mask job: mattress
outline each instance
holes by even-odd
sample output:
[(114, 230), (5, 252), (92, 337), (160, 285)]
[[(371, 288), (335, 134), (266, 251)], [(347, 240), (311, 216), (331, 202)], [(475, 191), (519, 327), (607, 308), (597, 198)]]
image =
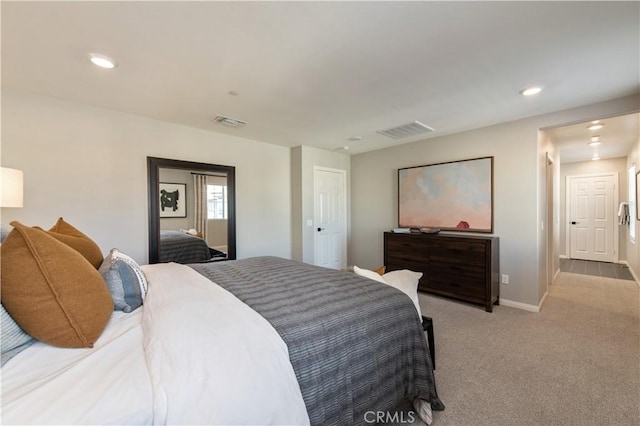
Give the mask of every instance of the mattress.
[(2, 424), (366, 424), (371, 412), (391, 412), (416, 401), (423, 410), (444, 408), (438, 396), (420, 319), (409, 297), (394, 288), (345, 272), (339, 272), (274, 257), (259, 258), (188, 265), (170, 263), (142, 266), (149, 288), (144, 305), (131, 313), (114, 312), (106, 328), (92, 348), (74, 349), (57, 348), (38, 341), (2, 366)]

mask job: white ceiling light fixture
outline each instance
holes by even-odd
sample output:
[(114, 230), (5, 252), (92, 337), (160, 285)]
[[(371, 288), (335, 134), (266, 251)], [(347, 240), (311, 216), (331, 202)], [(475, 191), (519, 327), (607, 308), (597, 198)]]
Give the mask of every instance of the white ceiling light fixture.
[(587, 144), (592, 147), (597, 146), (601, 144), (601, 141), (597, 140), (593, 141), (592, 141)]
[(592, 123), (587, 129), (593, 131), (602, 129), (604, 127), (604, 123), (600, 123), (600, 122), (601, 121), (597, 120), (593, 122)]
[(107, 69), (112, 69), (117, 67), (118, 63), (114, 60), (104, 55), (94, 53), (90, 53), (89, 56), (90, 61), (95, 65)]
[(600, 160), (600, 158), (596, 153), (592, 158), (591, 160), (594, 161)]
[(537, 94), (541, 92), (543, 88), (540, 86), (527, 86), (519, 91), (519, 95), (520, 94), (524, 96), (532, 96)]

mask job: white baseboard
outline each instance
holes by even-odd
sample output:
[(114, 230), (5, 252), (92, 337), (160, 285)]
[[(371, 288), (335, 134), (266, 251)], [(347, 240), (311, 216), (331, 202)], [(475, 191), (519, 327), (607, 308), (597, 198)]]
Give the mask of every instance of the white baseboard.
[[(500, 298), (500, 305), (520, 309), (531, 312), (538, 313), (540, 312), (540, 306), (532, 305)], [(546, 292), (545, 294), (543, 301), (546, 296)]]
[(640, 280), (634, 271), (630, 266), (626, 260), (625, 260), (618, 262), (621, 264), (623, 264), (627, 266), (636, 283), (640, 286)]
[(558, 258), (563, 259), (568, 259), (570, 258), (566, 255), (562, 254), (558, 256), (560, 257)]

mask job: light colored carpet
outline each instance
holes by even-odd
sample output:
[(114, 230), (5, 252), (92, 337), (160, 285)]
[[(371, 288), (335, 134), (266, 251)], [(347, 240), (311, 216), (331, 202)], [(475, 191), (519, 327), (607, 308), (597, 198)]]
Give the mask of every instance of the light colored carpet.
[(435, 412), (433, 426), (526, 425), (640, 425), (640, 293), (637, 282), (561, 272), (539, 314), (497, 305), (491, 314), (476, 306), (420, 293), (420, 302), (423, 313), (433, 318), (436, 345), (436, 382), (439, 395), (446, 407), (444, 412)]

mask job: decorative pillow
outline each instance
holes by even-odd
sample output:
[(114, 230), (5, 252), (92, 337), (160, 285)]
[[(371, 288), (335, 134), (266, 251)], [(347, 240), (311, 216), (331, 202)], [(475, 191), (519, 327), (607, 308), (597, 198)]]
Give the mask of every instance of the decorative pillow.
[(412, 300), (420, 317), (422, 317), (417, 291), (419, 279), (424, 275), (420, 272), (416, 272), (404, 269), (405, 270), (398, 270), (385, 273), (382, 277), (386, 283), (406, 293)]
[(358, 267), (354, 265), (353, 269), (356, 274), (373, 280), (387, 284), (403, 292), (409, 296), (414, 303), (418, 313), (422, 317), (417, 291), (418, 282), (424, 273), (409, 271), (411, 270), (401, 270), (389, 272), (381, 276), (376, 272)]
[(103, 261), (103, 255), (98, 245), (89, 237), (71, 225), (64, 221), (61, 216), (56, 223), (48, 232), (52, 236), (66, 244), (79, 252), (97, 269), (100, 267)]
[(0, 226), (0, 244), (4, 242), (10, 231), (10, 229), (9, 229), (4, 226)]
[(2, 366), (14, 356), (28, 347), (33, 344), (36, 340), (22, 330), (19, 326), (7, 312), (3, 305), (1, 305), (0, 319), (1, 321), (0, 325), (1, 329), (0, 341), (1, 347), (1, 364)]
[(114, 248), (109, 253), (98, 270), (106, 283), (115, 305), (115, 310), (121, 310), (127, 313), (131, 312), (143, 304), (143, 300), (146, 295), (147, 289), (147, 280), (142, 270), (138, 264), (134, 259)]
[(353, 269), (356, 274), (379, 282), (387, 284), (386, 283), (386, 282), (381, 275), (373, 271), (361, 268), (358, 267), (354, 265)]
[(374, 269), (374, 273), (375, 272), (380, 275), (382, 275), (384, 274), (386, 270), (386, 266), (383, 265), (376, 269)]
[(114, 305), (108, 290), (100, 274), (80, 253), (41, 229), (28, 227), (17, 222), (11, 222), (14, 228), (0, 248), (2, 259), (1, 265), (2, 283), (2, 303), (10, 315), (23, 330), (35, 338), (51, 345), (63, 347), (91, 347), (101, 334), (110, 318)]

